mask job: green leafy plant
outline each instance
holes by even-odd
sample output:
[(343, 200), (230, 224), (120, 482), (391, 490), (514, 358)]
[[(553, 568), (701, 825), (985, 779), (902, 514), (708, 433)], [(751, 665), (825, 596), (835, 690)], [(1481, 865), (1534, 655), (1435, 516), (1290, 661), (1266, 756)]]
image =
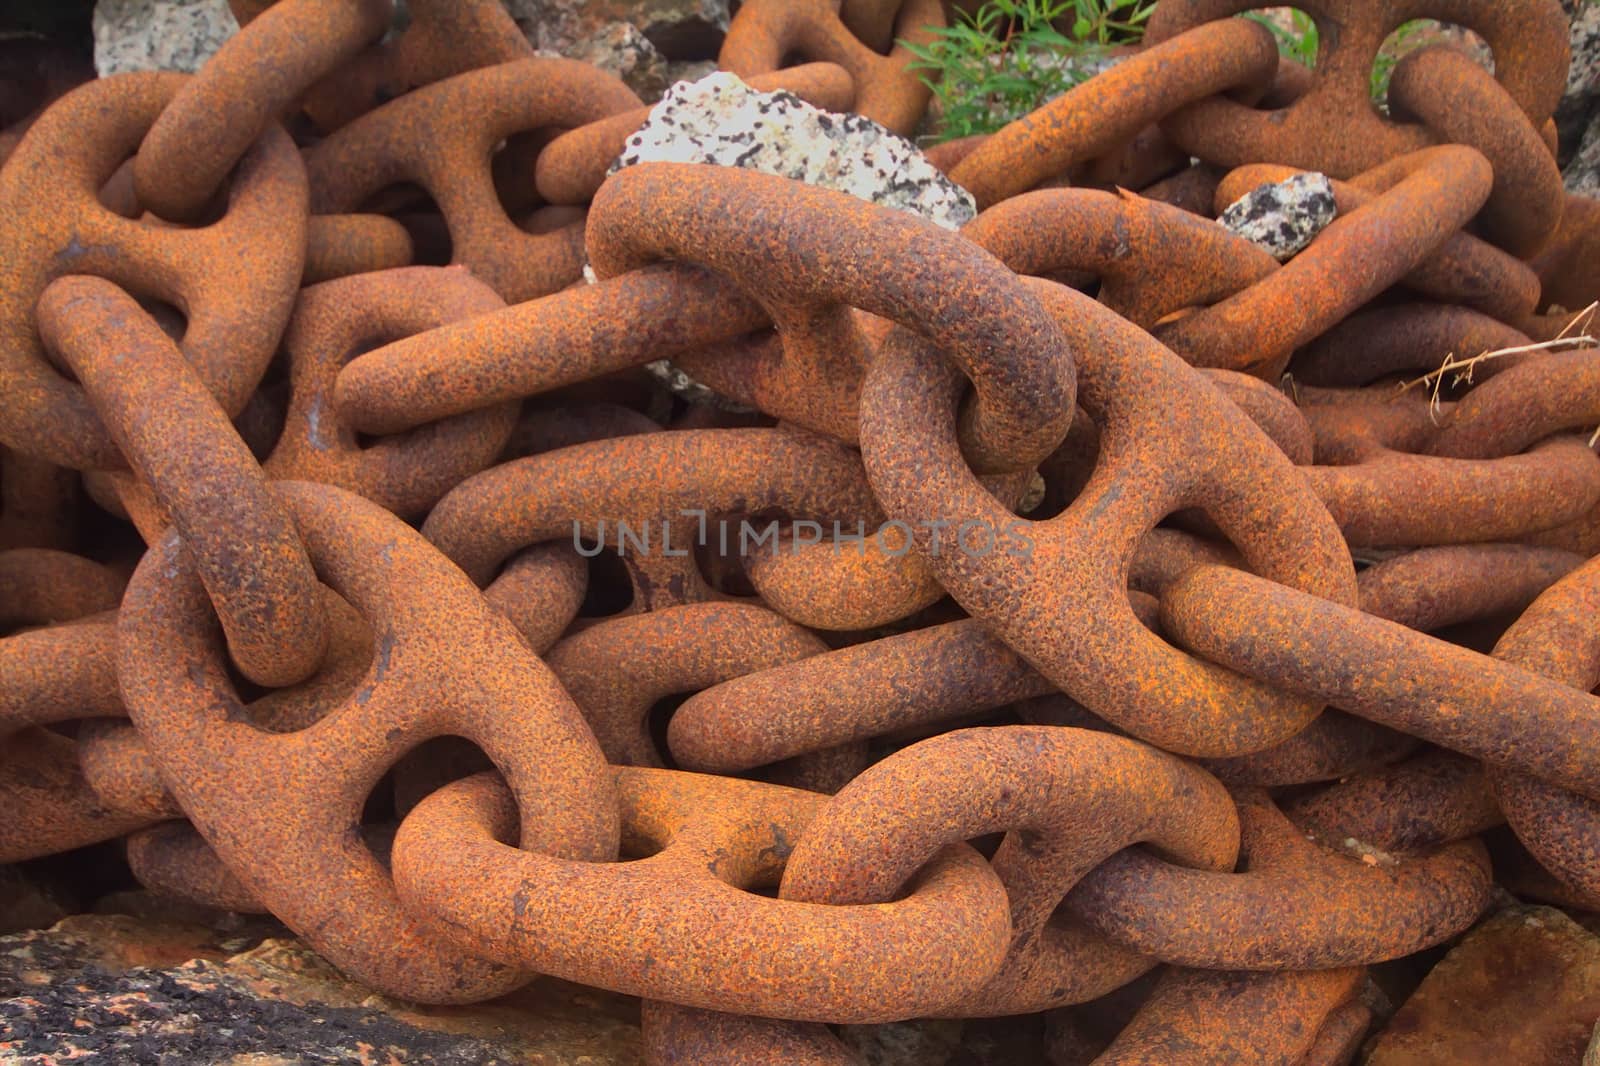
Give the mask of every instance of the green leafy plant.
[(935, 140), (947, 140), (996, 130), (1099, 72), (1107, 47), (1138, 39), (1155, 5), (1155, 0), (989, 0), (969, 14), (962, 13), (951, 26), (935, 29), (926, 43), (900, 41), (915, 57), (912, 66), (938, 98), (942, 122)]
[(1291, 25), (1286, 27), (1281, 21), (1260, 12), (1247, 12), (1242, 17), (1256, 21), (1267, 27), (1273, 34), (1277, 42), (1280, 54), (1297, 61), (1308, 67), (1314, 67), (1320, 45), (1319, 31), (1311, 17), (1298, 9), (1291, 9), (1288, 14)]

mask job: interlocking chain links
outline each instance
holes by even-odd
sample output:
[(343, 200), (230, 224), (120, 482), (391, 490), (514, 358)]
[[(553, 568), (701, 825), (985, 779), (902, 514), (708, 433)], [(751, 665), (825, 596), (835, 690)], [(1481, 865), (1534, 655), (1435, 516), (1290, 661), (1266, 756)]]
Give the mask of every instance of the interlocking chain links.
[(0, 286), (0, 388), (8, 398), (0, 413), (0, 439), (21, 452), (79, 469), (114, 469), (122, 465), (120, 454), (81, 389), (50, 367), (33, 325), (34, 305), (50, 280), (68, 273), (103, 276), (133, 292), (183, 309), (188, 323), (179, 348), (228, 415), (241, 411), (268, 365), (291, 308), (302, 270), (307, 194), (304, 169), (292, 142), (279, 126), (271, 126), (241, 160), (230, 180), (227, 209), (220, 219), (199, 230), (154, 226), (116, 215), (100, 203), (97, 192), (137, 147), (151, 124), (187, 82), (182, 75), (142, 73), (97, 80), (65, 96), (40, 117), (0, 174), (0, 214), (29, 222), (0, 233), (0, 257), (9, 265), (6, 283)]
[[(835, 191), (796, 184), (783, 178), (733, 168), (654, 163), (623, 169), (596, 196), (587, 233), (589, 255), (600, 277), (616, 276), (666, 258), (704, 265), (731, 278), (769, 313), (784, 342), (770, 375), (789, 378), (794, 394), (814, 406), (826, 404), (837, 421), (827, 432), (853, 443), (860, 376), (882, 331), (851, 308), (900, 323), (946, 352), (973, 383), (976, 401), (962, 415), (961, 440), (971, 463), (984, 473), (1025, 470), (1055, 450), (1073, 417), (1074, 360), (1060, 329), (1006, 267), (979, 247), (920, 218)], [(748, 223), (753, 216), (765, 220), (759, 234)]]
[(1140, 850), (1125, 851), (1086, 874), (1065, 900), (1076, 919), (1130, 950), (1168, 963), (1210, 969), (1295, 970), (1360, 965), (1402, 957), (1442, 942), (1469, 927), (1488, 904), (1492, 877), (1486, 849), (1476, 839), (1449, 844), (1428, 855), (1372, 863), (1308, 840), (1275, 806), (1264, 792), (1246, 791), (1236, 795), (1241, 829), (1240, 872), (1187, 869)]
[(1472, 146), (1487, 156), (1495, 172), (1495, 186), (1477, 221), (1486, 239), (1522, 260), (1539, 252), (1557, 232), (1566, 197), (1555, 155), (1504, 87), (1473, 58), (1449, 47), (1433, 45), (1403, 56), (1392, 73), (1389, 90), (1390, 112), (1403, 119), (1421, 120), (1440, 140)]
[(168, 822), (129, 834), (127, 839), (126, 856), (129, 867), (141, 884), (157, 894), (219, 909), (247, 913), (270, 913), (233, 873), (224, 866), (210, 847), (192, 826), (184, 822)]
[[(1101, 427), (1100, 457), (1088, 485), (1062, 516), (1025, 525), (1032, 545), (1029, 557), (929, 551), (932, 523), (986, 522), (997, 529), (1015, 520), (977, 482), (954, 446), (953, 411), (961, 379), (934, 351), (903, 332), (892, 337), (869, 369), (862, 400), (862, 445), (869, 478), (890, 515), (912, 525), (917, 545), (952, 596), (1064, 691), (1100, 716), (1167, 749), (1193, 755), (1235, 755), (1268, 747), (1301, 731), (1319, 708), (1186, 656), (1141, 626), (1127, 602), (1128, 561), (1138, 540), (1164, 516), (1183, 507), (1202, 506), (1261, 571), (1343, 602), (1355, 600), (1354, 571), (1338, 531), (1285, 456), (1199, 376), (1143, 332), (1088, 298), (1057, 285), (1036, 280), (1033, 290), (1044, 299), (1080, 356), (1080, 402)], [(1109, 673), (1102, 664), (1115, 660), (1124, 667)]]
[(283, 432), (262, 470), (273, 479), (318, 481), (351, 490), (405, 517), (420, 516), (453, 486), (494, 462), (510, 438), (517, 413), (516, 403), (504, 402), (434, 421), (397, 436), (362, 443), (355, 429), (342, 421), (335, 400), (336, 382), (352, 354), (374, 343), (428, 334), (451, 322), (474, 320), (505, 307), (494, 291), (460, 267), (442, 268), (420, 267), (355, 275), (302, 290), (283, 342), (289, 365), (291, 399)]
[(1258, 283), (1210, 307), (1154, 330), (1163, 343), (1199, 366), (1223, 366), (1276, 380), (1295, 348), (1308, 341), (1409, 274), (1468, 221), (1487, 196), (1494, 176), (1486, 160), (1470, 148), (1452, 145), (1427, 149), (1389, 162), (1363, 176), (1377, 186), (1381, 194), (1330, 224), (1307, 249)]
[(1442, 640), (1237, 570), (1202, 565), (1169, 586), (1162, 600), (1163, 629), (1181, 643), (1210, 660), (1289, 690), (1311, 696), (1431, 742), (1593, 796), (1600, 789), (1600, 706), (1593, 696)]
[[(688, 266), (663, 263), (475, 316), (391, 342), (357, 356), (339, 372), (333, 395), (340, 418), (362, 434), (391, 434), (673, 356), (761, 328), (769, 321), (764, 311), (726, 278)], [(745, 397), (769, 407), (766, 394)]]
[[(323, 131), (335, 129), (413, 89), (477, 68), (531, 57), (534, 51), (500, 0), (406, 0), (407, 25), (312, 86), (301, 105)], [(240, 24), (248, 28), (252, 21), (288, 0), (229, 0), (229, 5)], [(305, 46), (296, 40), (297, 50)]]
[[(1540, 302), (1539, 277), (1527, 264), (1463, 230), (1453, 230), (1428, 254), (1418, 256), (1407, 272), (1397, 280), (1419, 294), (1477, 310), (1509, 323), (1526, 318)], [(1450, 154), (1433, 149), (1399, 158), (1347, 181), (1332, 180), (1336, 204), (1341, 215), (1356, 213), (1380, 197), (1425, 159), (1443, 164)], [(1303, 171), (1267, 163), (1236, 168), (1219, 182), (1215, 206), (1220, 210), (1262, 183), (1283, 181)], [(1307, 327), (1307, 336), (1316, 336), (1325, 324), (1319, 321), (1314, 332)], [(1456, 216), (1464, 216), (1471, 205), (1462, 205)], [(1481, 183), (1472, 183), (1474, 196), (1482, 189)], [(1481, 160), (1472, 163), (1481, 170)]]
[(924, 726), (930, 726), (1056, 690), (1018, 655), (974, 620), (965, 620), (894, 635), (751, 672), (704, 689), (679, 706), (668, 725), (668, 744), (675, 762), (683, 768), (708, 773), (737, 773), (833, 746)]
[[(500, 607), (510, 592), (498, 567), (529, 546), (578, 537), (619, 551), (633, 584), (631, 610), (642, 611), (717, 598), (690, 552), (701, 519), (730, 519), (707, 535), (708, 542), (737, 549), (745, 517), (769, 511), (848, 525), (875, 525), (882, 518), (856, 453), (842, 444), (798, 430), (761, 428), (669, 431), (581, 444), (495, 466), (463, 482), (440, 500), (422, 527), (423, 533), (485, 590), (489, 601)], [(753, 536), (767, 533), (755, 522)]]
[(309, 88), (385, 32), (391, 17), (391, 0), (280, 0), (250, 22), (249, 27), (231, 38), (171, 100), (145, 136), (133, 164), (133, 186), (140, 203), (165, 219), (190, 221), (199, 216), (242, 156)]
[(1506, 821), (1490, 790), (1484, 766), (1476, 760), (1438, 749), (1431, 749), (1401, 763), (1353, 775), (1322, 790), (1287, 799), (1282, 808), (1299, 828), (1330, 848), (1352, 840), (1360, 846), (1402, 854), (1428, 850), (1453, 841), (1467, 839)]
[[(645, 124), (651, 108), (642, 107), (591, 122), (578, 128), (562, 132), (540, 151), (535, 162), (535, 186), (541, 198), (553, 204), (581, 205), (590, 202), (607, 177), (609, 169), (627, 147), (627, 139)], [(855, 89), (850, 73), (834, 62), (815, 62), (748, 77), (749, 87), (761, 92), (786, 91), (823, 110), (837, 112), (854, 111)]]
[[(1394, 122), (1377, 113), (1370, 100), (1370, 75), (1381, 45), (1392, 31), (1413, 18), (1434, 18), (1478, 32), (1493, 49), (1497, 80), (1535, 130), (1545, 125), (1561, 98), (1569, 53), (1567, 20), (1556, 0), (1306, 0), (1297, 6), (1315, 20), (1321, 44), (1310, 88), (1287, 107), (1273, 111), (1256, 110), (1219, 94), (1184, 108), (1162, 121), (1163, 130), (1184, 149), (1205, 160), (1230, 166), (1261, 162), (1283, 163), (1345, 178), (1431, 144), (1434, 138), (1427, 127)], [(1255, 7), (1254, 0), (1162, 0), (1147, 26), (1146, 41), (1153, 45)]]
[(926, 860), (950, 843), (1001, 831), (1008, 834), (989, 863), (1005, 885), (1010, 902), (1011, 944), (1004, 963), (978, 987), (950, 1000), (938, 1013), (957, 1017), (1024, 1013), (1096, 998), (1147, 969), (1151, 961), (1115, 948), (1052, 917), (1064, 895), (1088, 872), (1128, 845), (1147, 840), (1177, 861), (1216, 871), (1232, 868), (1238, 847), (1238, 823), (1233, 803), (1219, 783), (1194, 765), (1129, 739), (1069, 728), (1019, 726), (960, 730), (923, 741), (870, 767), (840, 792), (805, 829), (784, 871), (781, 898), (838, 906), (892, 899)]
[(1270, 83), (1278, 63), (1276, 46), (1269, 30), (1244, 20), (1232, 20), (1201, 27), (1174, 39), (1144, 49), (1007, 126), (975, 147), (948, 171), (951, 178), (972, 192), (981, 210), (1066, 172), (1071, 166), (1119, 149), (1152, 123), (1191, 103), (1237, 88), (1263, 88)]
[(1046, 277), (1066, 268), (1092, 273), (1100, 278), (1099, 301), (1147, 331), (1169, 314), (1229, 297), (1279, 270), (1278, 263), (1266, 250), (1195, 214), (1121, 190), (1117, 194), (1084, 189), (1053, 189), (1024, 193), (994, 205), (962, 229), (962, 235), (987, 249), (1018, 273)]
[(559, 642), (544, 656), (547, 664), (579, 706), (609, 761), (616, 765), (665, 766), (647, 721), (654, 704), (667, 696), (694, 692), (724, 681), (824, 653), (828, 649), (817, 636), (759, 605), (742, 603), (701, 603), (674, 607), (602, 621)]
[(326, 650), (326, 632), (316, 576), (287, 514), (271, 495), (264, 474), (199, 376), (157, 324), (126, 292), (102, 278), (69, 275), (52, 283), (39, 301), (38, 329), (47, 344), (64, 358), (101, 415), (113, 440), (183, 538), (184, 547), (218, 612), (234, 660), (249, 679), (268, 686), (295, 684), (314, 673)]
[(1567, 551), (1518, 544), (1477, 544), (1423, 548), (1369, 566), (1356, 577), (1362, 611), (1427, 633), (1460, 623), (1505, 614), (1520, 614), (1546, 589), (1585, 562), (1584, 557)]
[(114, 838), (155, 820), (148, 812), (108, 803), (86, 781), (78, 762), (78, 744), (72, 739), (43, 727), (86, 717), (122, 714), (115, 673), (113, 623), (102, 613), (116, 609), (124, 580), (108, 568), (83, 557), (47, 549), (24, 548), (0, 552), (0, 627), (7, 631), (33, 626), (43, 626), (0, 638), (0, 802), (6, 813), (0, 820), (0, 862), (16, 862)]
[(340, 489), (281, 481), (274, 486), (320, 575), (368, 620), (377, 638), (372, 663), (361, 684), (324, 718), (299, 732), (273, 735), (256, 729), (229, 678), (203, 588), (176, 536), (152, 547), (129, 585), (119, 620), (119, 677), (131, 717), (152, 748), (169, 787), (208, 843), (257, 899), (346, 973), (390, 994), (424, 1002), (461, 1002), (487, 998), (525, 979), (506, 967), (462, 955), (399, 905), (390, 876), (354, 833), (366, 797), (383, 773), (405, 752), (433, 735), (460, 735), (479, 745), (505, 774), (518, 800), (521, 840), (529, 846), (592, 863), (611, 860), (617, 850), (617, 809), (600, 750), (556, 680), (457, 570), (418, 535), (386, 511)]
[(495, 775), (483, 774), (447, 785), (426, 798), (402, 821), (391, 852), (395, 881), (407, 908), (476, 953), (539, 972), (647, 998), (775, 1017), (865, 1022), (930, 1014), (973, 990), (1000, 966), (1010, 933), (1005, 889), (987, 862), (959, 840), (918, 857), (928, 861), (902, 894), (852, 906), (820, 906), (767, 898), (750, 890), (775, 883), (791, 850), (826, 802), (826, 797), (772, 785), (632, 766), (615, 770), (628, 852), (649, 857), (620, 864), (594, 864), (511, 847), (519, 806)]
[(1553, 433), (1589, 428), (1600, 416), (1600, 351), (1587, 347), (1581, 350), (1540, 354), (1513, 367), (1505, 368), (1464, 396), (1452, 409), (1448, 421), (1431, 443), (1430, 450), (1435, 455), (1469, 459), (1486, 459), (1519, 452)]
[(1600, 254), (1600, 202), (1590, 197), (1568, 194), (1561, 224), (1553, 240), (1531, 263), (1542, 283), (1541, 308), (1548, 310), (1548, 305), (1558, 305), (1568, 312), (1531, 316), (1516, 325), (1537, 340), (1547, 340), (1559, 335), (1568, 335), (1573, 312), (1580, 311), (1600, 296), (1600, 285), (1596, 284), (1594, 272), (1586, 267)]
[(931, 42), (934, 32), (945, 25), (945, 11), (939, 0), (901, 0), (893, 25), (896, 41), (887, 50), (859, 41), (840, 17), (841, 0), (746, 0), (734, 15), (718, 57), (718, 66), (747, 79), (777, 70), (790, 55), (838, 64), (849, 72), (855, 87), (854, 111), (908, 137), (917, 129), (931, 93), (917, 72), (909, 68), (916, 58), (899, 40), (925, 45)]
[[(1357, 547), (1432, 545), (1513, 539), (1579, 519), (1600, 503), (1600, 460), (1580, 437), (1549, 437), (1521, 454), (1509, 448), (1490, 448), (1488, 457), (1426, 454), (1441, 432), (1426, 398), (1417, 393), (1399, 403), (1392, 389), (1345, 396), (1302, 388), (1303, 410), (1316, 436), (1318, 465), (1304, 469), (1304, 475), (1337, 522), (1347, 542)], [(1561, 428), (1559, 421), (1543, 426), (1518, 427), (1504, 442), (1538, 440)], [(1503, 398), (1510, 390), (1495, 390)]]
[(386, 216), (374, 214), (314, 215), (307, 222), (307, 248), (302, 284), (307, 286), (359, 273), (404, 267), (413, 263), (414, 249), (410, 234), (402, 224)]
[[(1491, 765), (1488, 775), (1496, 797), (1516, 835), (1545, 869), (1589, 901), (1600, 901), (1600, 791), (1594, 787), (1582, 792), (1557, 787), (1534, 776)], [(1594, 623), (1600, 603), (1600, 565), (1591, 559), (1551, 587), (1507, 631), (1494, 648), (1494, 657), (1548, 677), (1586, 694), (1600, 681), (1600, 644)]]
[[(1367, 308), (1354, 314), (1298, 350), (1294, 360), (1293, 380), (1296, 385), (1351, 388), (1366, 386), (1395, 374), (1415, 376), (1434, 371), (1451, 357), (1526, 347), (1532, 340), (1513, 327), (1480, 312), (1452, 305), (1419, 302)], [(1536, 355), (1532, 353), (1516, 353), (1485, 361), (1474, 372), (1480, 380)]]
[(533, 58), (470, 71), (407, 93), (337, 131), (305, 153), (313, 210), (320, 214), (354, 211), (379, 191), (402, 182), (414, 182), (434, 198), (449, 230), (453, 261), (466, 266), (510, 303), (557, 291), (579, 278), (583, 264), (583, 225), (581, 219), (539, 234), (521, 229), (507, 214), (496, 192), (490, 168), (494, 146), (512, 134), (548, 127), (572, 127), (640, 106), (640, 99), (616, 77), (589, 65), (567, 59)]
[(1359, 967), (1296, 972), (1260, 973), (1170, 969), (1126, 1028), (1094, 1062), (1094, 1066), (1172, 1066), (1176, 1063), (1229, 1063), (1238, 1066), (1330, 1066), (1351, 1061), (1371, 1022), (1371, 1012), (1358, 998), (1365, 971)]

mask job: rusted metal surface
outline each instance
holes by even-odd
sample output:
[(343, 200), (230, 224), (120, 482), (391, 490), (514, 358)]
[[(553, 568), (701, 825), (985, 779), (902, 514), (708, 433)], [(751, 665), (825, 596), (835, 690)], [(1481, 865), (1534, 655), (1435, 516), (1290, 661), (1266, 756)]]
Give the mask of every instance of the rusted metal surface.
[[(930, 156), (986, 209), (960, 232), (843, 194), (734, 168), (646, 163), (607, 173), (645, 110), (617, 78), (575, 61), (537, 58), (498, 0), (411, 0), (405, 25), (380, 1), (234, 0), (245, 29), (195, 76), (39, 77), (0, 102), (3, 165), (0, 378), (0, 863), (121, 839), (130, 873), (154, 893), (277, 917), (348, 975), (391, 997), (443, 1004), (489, 999), (543, 973), (641, 997), (646, 1061), (860, 1065), (830, 1025), (1027, 1014), (1070, 1005), (1127, 1023), (1101, 1038), (1104, 1063), (1346, 1063), (1384, 1014), (1363, 969), (1402, 991), (1504, 891), (1600, 909), (1600, 457), (1600, 364), (1580, 311), (1600, 294), (1600, 206), (1560, 191), (1550, 133), (1567, 44), (1556, 0), (1303, 0), (1324, 45), (1314, 70), (1285, 61), (1241, 0), (1159, 0), (1148, 40), (1113, 67), (996, 133), (938, 147)], [(913, 131), (929, 99), (902, 46), (945, 18), (934, 0), (750, 1), (736, 13), (722, 61), (757, 84)], [(1339, 217), (1284, 263), (1214, 219), (1238, 195), (1308, 168), (1331, 173)], [(1367, 101), (1378, 44), (1411, 18), (1446, 18), (1485, 35), (1495, 73), (1448, 49), (1423, 48), (1397, 64), (1387, 115)]]
[[(913, 134), (930, 95), (918, 72), (908, 68), (915, 58), (900, 40), (926, 45), (931, 39), (930, 29), (945, 26), (945, 12), (939, 0), (900, 0), (892, 25), (895, 40), (891, 48), (885, 40), (871, 46), (858, 39), (841, 17), (839, 0), (751, 0), (740, 5), (717, 58), (720, 67), (748, 79), (778, 70), (790, 55), (842, 66), (854, 81), (854, 110), (900, 134)], [(881, 15), (873, 21), (884, 23)]]

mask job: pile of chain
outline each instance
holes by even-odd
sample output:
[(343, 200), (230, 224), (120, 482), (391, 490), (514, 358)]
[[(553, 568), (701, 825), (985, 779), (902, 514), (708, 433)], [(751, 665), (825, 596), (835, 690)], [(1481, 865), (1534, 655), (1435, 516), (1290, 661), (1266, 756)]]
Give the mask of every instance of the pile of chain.
[[(243, 28), (197, 75), (128, 74), (87, 82), (40, 106), (0, 169), (0, 589), (0, 861), (13, 862), (120, 838), (142, 884), (192, 901), (276, 916), (349, 976), (394, 997), (434, 1004), (485, 1001), (544, 974), (640, 997), (653, 1062), (853, 1062), (830, 1024), (1022, 1014), (1091, 1001), (1168, 967), (1099, 1063), (1347, 1062), (1373, 1023), (1365, 968), (1448, 942), (1480, 918), (1497, 890), (1600, 910), (1600, 456), (1600, 364), (1572, 315), (1600, 293), (1600, 203), (1562, 192), (1551, 121), (1568, 65), (1567, 25), (1557, 0), (1302, 0), (1325, 42), (1314, 72), (1283, 59), (1246, 0), (1162, 0), (1136, 54), (996, 134), (938, 147), (931, 157), (982, 209), (959, 233), (831, 191), (733, 168), (649, 162), (605, 176), (645, 109), (618, 79), (577, 61), (536, 57), (496, 0), (411, 0), (409, 24), (391, 32), (388, 0), (233, 0)], [(934, 0), (745, 0), (720, 56), (726, 70), (911, 132), (929, 102), (902, 44), (944, 18)], [(1331, 175), (1340, 217), (1286, 264), (1212, 220), (1240, 194), (1304, 169)], [(1463, 24), (1493, 49), (1494, 73), (1448, 45), (1412, 52), (1395, 69), (1387, 116), (1367, 96), (1373, 56), (1392, 29), (1420, 15)], [(644, 368), (666, 359), (750, 412), (673, 400)]]

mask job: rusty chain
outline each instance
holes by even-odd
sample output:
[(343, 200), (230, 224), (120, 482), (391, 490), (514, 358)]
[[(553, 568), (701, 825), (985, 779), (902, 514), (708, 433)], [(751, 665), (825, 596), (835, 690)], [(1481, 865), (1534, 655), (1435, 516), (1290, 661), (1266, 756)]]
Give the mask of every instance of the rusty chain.
[[(999, 132), (929, 153), (982, 210), (959, 232), (839, 192), (736, 168), (652, 162), (607, 172), (646, 110), (620, 80), (578, 61), (536, 57), (497, 0), (411, 2), (403, 29), (384, 0), (233, 0), (242, 29), (197, 75), (131, 74), (42, 89), (0, 156), (0, 393), (0, 863), (121, 839), (132, 875), (162, 894), (277, 917), (351, 978), (425, 1004), (484, 1001), (545, 973), (642, 998), (646, 1053), (664, 1062), (855, 1063), (828, 1025), (1031, 1013), (1093, 1002), (1163, 968), (1099, 1063), (1346, 1063), (1372, 1025), (1366, 968), (1444, 944), (1482, 916), (1506, 864), (1537, 864), (1515, 891), (1600, 910), (1600, 456), (1600, 360), (1579, 310), (1599, 297), (1600, 204), (1562, 192), (1549, 125), (1569, 56), (1556, 0), (1303, 0), (1328, 44), (1313, 71), (1283, 62), (1244, 0), (1160, 0), (1141, 49)], [(929, 102), (907, 50), (945, 19), (933, 0), (743, 3), (719, 59), (753, 84), (914, 132)], [(1309, 169), (1330, 175), (1339, 217), (1286, 262), (1214, 221), (1239, 196)], [(1393, 28), (1420, 16), (1460, 23), (1494, 50), (1493, 74), (1449, 46), (1414, 51), (1396, 66), (1387, 115), (1367, 100), (1372, 58)], [(718, 404), (672, 400), (642, 368), (668, 357)]]

